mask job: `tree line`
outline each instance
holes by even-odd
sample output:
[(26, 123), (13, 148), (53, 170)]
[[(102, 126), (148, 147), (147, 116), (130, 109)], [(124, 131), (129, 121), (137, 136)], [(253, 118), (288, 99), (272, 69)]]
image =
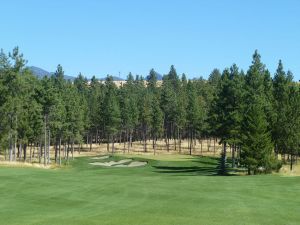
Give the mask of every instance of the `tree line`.
[[(158, 85), (156, 72), (152, 69), (146, 77), (129, 74), (125, 83), (119, 89), (108, 75), (104, 83), (100, 82), (94, 77), (89, 81), (81, 73), (73, 82), (65, 80), (62, 66), (58, 65), (55, 73), (49, 77), (36, 78), (26, 66), (26, 61), (17, 47), (8, 55), (1, 50), (0, 59), (0, 150), (9, 161), (32, 161), (33, 156), (46, 165), (50, 163), (50, 146), (54, 146), (54, 162), (59, 164), (72, 157), (75, 150), (80, 151), (83, 143), (89, 144), (91, 149), (93, 143), (106, 144), (108, 152), (115, 153), (115, 142), (124, 143), (124, 152), (130, 152), (134, 141), (142, 141), (145, 153), (150, 147), (156, 154), (157, 140), (164, 140), (167, 151), (177, 151), (181, 153), (183, 140), (187, 140), (190, 154), (192, 154), (196, 141), (206, 138), (218, 140), (223, 147), (220, 159), (220, 172), (225, 173), (229, 163), (227, 156), (230, 148), (230, 157), (231, 167), (246, 167), (249, 173), (269, 172), (280, 167), (281, 162), (288, 162), (292, 168), (299, 154), (300, 116), (300, 99), (299, 84), (293, 80), (292, 72), (284, 70), (281, 60), (273, 77), (261, 61), (261, 57), (256, 50), (253, 56), (252, 63), (247, 71), (240, 70), (236, 64), (221, 71), (214, 69), (207, 79), (200, 78), (188, 80), (185, 74), (178, 75), (174, 66), (171, 66), (169, 73), (163, 76), (162, 84)], [(280, 154), (282, 160), (278, 160)]]

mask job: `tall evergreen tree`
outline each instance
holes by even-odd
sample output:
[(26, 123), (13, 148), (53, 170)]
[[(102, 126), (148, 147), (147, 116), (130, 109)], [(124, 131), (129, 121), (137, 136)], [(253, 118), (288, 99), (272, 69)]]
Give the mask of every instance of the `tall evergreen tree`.
[(273, 146), (270, 133), (268, 129), (269, 125), (267, 121), (267, 118), (265, 110), (267, 103), (267, 99), (265, 95), (264, 83), (265, 67), (261, 62), (260, 57), (257, 51), (254, 52), (252, 64), (249, 69), (245, 78), (245, 85), (246, 93), (244, 101), (245, 103), (244, 116), (242, 130), (242, 151), (241, 156), (242, 162), (248, 169), (248, 174), (255, 173), (259, 172), (259, 168), (263, 168), (265, 171), (269, 171), (271, 168), (271, 157)]
[(158, 137), (162, 134), (163, 128), (163, 114), (159, 104), (159, 101), (156, 96), (153, 96), (152, 100), (151, 109), (151, 130), (153, 142), (154, 155), (156, 153), (157, 143), (156, 144)]
[(293, 84), (289, 86), (288, 95), (288, 100), (286, 112), (286, 120), (282, 128), (284, 135), (285, 138), (284, 143), (284, 147), (286, 150), (285, 154), (286, 153), (290, 154), (290, 170), (293, 170), (293, 165), (295, 160), (295, 156), (298, 156), (300, 152), (300, 94), (299, 87), (297, 84)]
[(197, 136), (201, 130), (204, 119), (203, 116), (203, 106), (199, 100), (197, 96), (194, 84), (190, 81), (189, 80), (187, 87), (188, 95), (187, 116), (188, 135), (189, 137), (189, 146), (190, 156), (192, 153), (192, 149), (194, 145), (194, 140)]
[(153, 70), (155, 69), (151, 69), (149, 74), (147, 78), (147, 86), (151, 92), (155, 92), (157, 83), (157, 76), (155, 71)]
[(112, 142), (112, 152), (113, 154), (115, 150), (114, 147), (115, 137), (119, 130), (121, 121), (121, 117), (120, 113), (119, 102), (117, 98), (117, 88), (113, 81), (112, 77), (108, 76), (106, 79), (105, 84), (107, 89), (104, 98), (102, 106), (103, 116), (105, 122), (104, 123), (104, 128), (107, 135), (108, 151), (109, 149), (109, 143)]
[(285, 151), (285, 144), (284, 144), (287, 138), (287, 135), (282, 128), (284, 127), (287, 120), (288, 120), (287, 116), (287, 112), (289, 96), (289, 88), (290, 82), (283, 68), (283, 65), (281, 59), (278, 64), (278, 67), (274, 76), (273, 83), (274, 91), (273, 89), (273, 94), (274, 98), (273, 105), (275, 116), (274, 120), (272, 123), (272, 138), (275, 144), (275, 151), (276, 155), (279, 153), (283, 154), (287, 153)]

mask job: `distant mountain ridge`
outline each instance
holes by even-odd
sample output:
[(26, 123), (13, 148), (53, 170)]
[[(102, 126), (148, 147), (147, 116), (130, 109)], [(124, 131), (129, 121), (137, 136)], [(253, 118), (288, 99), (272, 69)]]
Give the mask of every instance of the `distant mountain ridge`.
[[(42, 78), (46, 76), (49, 77), (55, 73), (53, 72), (49, 72), (39, 67), (33, 66), (31, 66), (27, 68), (37, 77), (41, 79)], [(77, 78), (74, 76), (64, 75), (64, 77), (66, 80), (70, 80), (73, 81)], [(113, 80), (116, 81), (124, 81), (126, 80), (122, 78), (117, 76), (112, 76)], [(162, 80), (162, 75), (156, 72), (157, 78), (157, 80)], [(103, 81), (107, 78), (105, 77), (101, 78), (97, 78), (98, 80)], [(148, 77), (147, 75), (146, 79)], [(89, 78), (88, 80), (90, 80)]]
[[(111, 76), (114, 82), (115, 81), (125, 81), (125, 79), (115, 76)], [(106, 80), (106, 77), (104, 78), (100, 78), (97, 80), (104, 81)]]
[(33, 74), (39, 78), (42, 78), (46, 76), (50, 77), (51, 75), (51, 73), (41, 68), (33, 66), (31, 66), (27, 68), (33, 73)]
[[(53, 72), (49, 72), (41, 68), (33, 66), (31, 66), (27, 68), (34, 74), (32, 75), (34, 75), (39, 78), (41, 79), (42, 78), (46, 76), (49, 77), (55, 73)], [(64, 78), (67, 80), (71, 80), (71, 81), (75, 80), (75, 77), (67, 75), (64, 75)]]

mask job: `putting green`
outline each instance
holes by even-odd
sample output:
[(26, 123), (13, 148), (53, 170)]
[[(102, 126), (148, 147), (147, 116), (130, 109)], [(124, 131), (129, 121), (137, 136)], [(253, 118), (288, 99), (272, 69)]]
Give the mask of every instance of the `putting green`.
[[(49, 169), (0, 167), (0, 224), (10, 225), (15, 224), (33, 225), (75, 224), (147, 224), (151, 225), (168, 224), (216, 224), (235, 225), (246, 224), (262, 224), (267, 225), (300, 224), (300, 177), (283, 177), (276, 175), (246, 176), (216, 176), (217, 160), (212, 158), (184, 156), (158, 156), (164, 160), (155, 160), (155, 157), (131, 156), (127, 157), (137, 161), (149, 161), (146, 166), (133, 168), (99, 167), (88, 164), (94, 161), (89, 157), (76, 158), (68, 167), (60, 169)], [(121, 155), (104, 160), (122, 160)]]

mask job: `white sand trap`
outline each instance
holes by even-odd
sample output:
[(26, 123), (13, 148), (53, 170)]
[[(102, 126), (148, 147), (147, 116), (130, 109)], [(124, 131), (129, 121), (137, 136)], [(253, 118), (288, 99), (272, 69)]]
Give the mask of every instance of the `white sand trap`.
[[(101, 162), (96, 162), (90, 163), (88, 164), (100, 166), (113, 167), (139, 167), (147, 165), (147, 162), (138, 161), (134, 161), (131, 159), (122, 159), (124, 160), (117, 161)], [(128, 163), (130, 164), (125, 164)]]
[(94, 157), (90, 159), (98, 160), (105, 159), (107, 159), (111, 156), (103, 156), (99, 157)]
[(113, 166), (121, 164), (127, 163), (132, 161), (132, 159), (122, 159), (124, 160), (116, 161), (102, 162), (100, 162), (88, 163), (92, 165), (107, 166)]
[(147, 162), (135, 161), (131, 162), (130, 164), (126, 165), (122, 164), (114, 166), (115, 167), (138, 167), (147, 165)]

